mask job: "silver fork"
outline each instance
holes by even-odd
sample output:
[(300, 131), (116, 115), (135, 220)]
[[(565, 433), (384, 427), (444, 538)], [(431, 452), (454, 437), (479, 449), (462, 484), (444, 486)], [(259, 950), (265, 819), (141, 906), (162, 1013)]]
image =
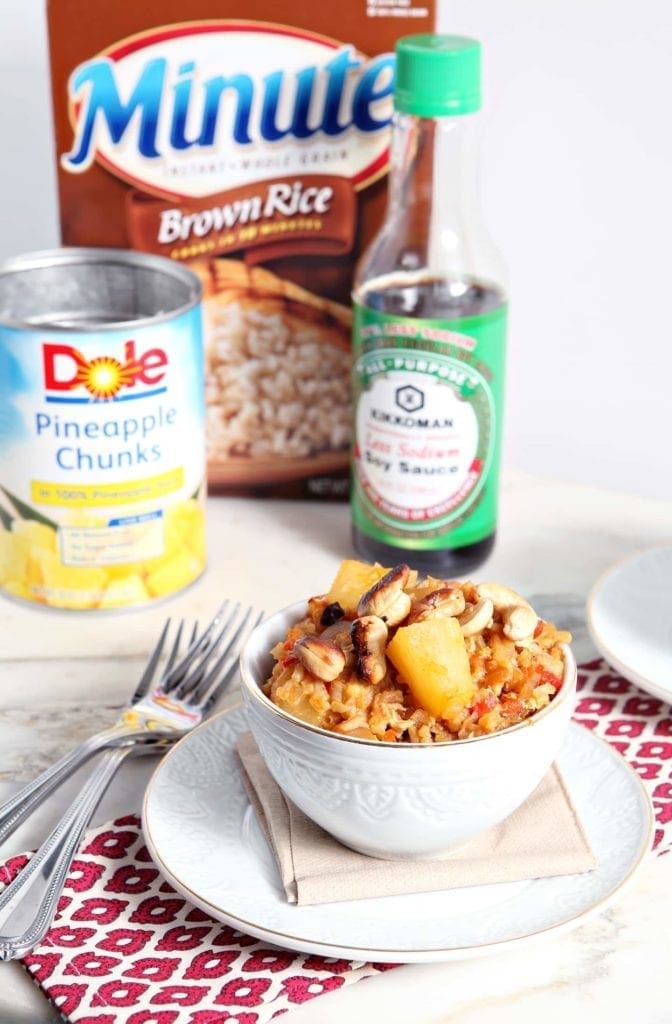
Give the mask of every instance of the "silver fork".
[(44, 937), (52, 921), (70, 866), (97, 805), (119, 767), (130, 753), (161, 752), (201, 722), (212, 710), (235, 674), (240, 640), (253, 617), (249, 608), (240, 619), (240, 605), (235, 605), (230, 611), (226, 602), (201, 635), (194, 626), (186, 652), (180, 657), (180, 648), (184, 625), (180, 624), (157, 685), (150, 689), (168, 633), (169, 622), (165, 627), (133, 696), (115, 724), (72, 752), (41, 776), (42, 789), (28, 786), (11, 801), (13, 808), (4, 817), (15, 825), (37, 804), (36, 794), (51, 792), (62, 778), (94, 753), (110, 746), (71, 806), (17, 878), (0, 893), (0, 961), (23, 957)]
[[(168, 619), (132, 696), (113, 725), (83, 741), (40, 774), (0, 807), (0, 844), (12, 834), (23, 820), (39, 806), (61, 782), (68, 778), (93, 755), (106, 748), (136, 746), (136, 752), (151, 752), (155, 746), (165, 744), (173, 734), (173, 720), (166, 724), (158, 715), (165, 715), (165, 709), (143, 704), (156, 673), (169, 634), (170, 624)], [(219, 652), (223, 654), (235, 644), (247, 621), (243, 621), (238, 632), (227, 633), (233, 618), (240, 612), (237, 605), (230, 609), (226, 600), (198, 641), (202, 645), (206, 642), (220, 643)], [(168, 676), (178, 656), (184, 628), (184, 622), (178, 628), (162, 674)], [(212, 695), (210, 706), (214, 705), (221, 695), (222, 690)], [(223, 683), (224, 688), (236, 669), (234, 660), (229, 676)], [(196, 626), (192, 632), (191, 643), (195, 640)], [(215, 633), (222, 623), (219, 638)], [(229, 643), (225, 650), (224, 643), (227, 639)], [(228, 619), (223, 621), (228, 611)]]

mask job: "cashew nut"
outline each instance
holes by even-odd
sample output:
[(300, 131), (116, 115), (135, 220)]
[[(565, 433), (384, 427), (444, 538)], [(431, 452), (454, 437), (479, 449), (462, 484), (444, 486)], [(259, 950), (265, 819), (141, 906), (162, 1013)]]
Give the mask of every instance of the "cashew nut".
[(390, 626), (397, 625), (405, 619), (409, 612), (411, 605), (411, 599), (404, 589), (410, 577), (410, 568), (405, 564), (400, 564), (392, 569), (367, 591), (361, 596), (357, 609), (357, 616), (362, 617), (375, 616), (384, 620)]
[(494, 610), (493, 603), (489, 598), (483, 598), (474, 605), (458, 618), (463, 636), (471, 636), (479, 633), (488, 626), (492, 618)]
[(320, 634), (320, 638), (340, 648), (344, 653), (346, 660), (346, 665), (353, 661), (353, 646), (351, 634), (352, 621), (342, 619), (328, 627)]
[(502, 610), (509, 607), (527, 605), (528, 603), (524, 597), (511, 588), (499, 583), (493, 582), (485, 582), (476, 585), (476, 591), (479, 598), (488, 598), (492, 601), (493, 605), (496, 610)]
[(412, 604), (411, 610), (408, 619), (409, 623), (419, 622), (432, 617), (452, 617), (460, 615), (465, 609), (465, 597), (459, 586), (449, 586), (435, 590)]
[(346, 657), (342, 649), (320, 636), (305, 636), (294, 642), (293, 653), (304, 667), (313, 675), (319, 679), (326, 682), (335, 680), (341, 673), (345, 667)]
[(529, 603), (517, 592), (499, 583), (489, 582), (477, 585), (478, 597), (491, 599), (495, 609), (501, 613), (503, 624), (504, 635), (515, 642), (526, 640), (532, 636), (537, 625), (538, 617)]
[(387, 625), (380, 617), (373, 615), (368, 615), (356, 619), (352, 624), (351, 633), (356, 659), (355, 670), (359, 678), (363, 681), (374, 685), (382, 681), (387, 671), (387, 664), (385, 652), (388, 633)]
[(525, 604), (506, 609), (503, 614), (504, 625), (503, 630), (504, 634), (510, 639), (514, 641), (522, 641), (531, 637), (536, 629), (538, 619), (536, 614), (529, 604)]

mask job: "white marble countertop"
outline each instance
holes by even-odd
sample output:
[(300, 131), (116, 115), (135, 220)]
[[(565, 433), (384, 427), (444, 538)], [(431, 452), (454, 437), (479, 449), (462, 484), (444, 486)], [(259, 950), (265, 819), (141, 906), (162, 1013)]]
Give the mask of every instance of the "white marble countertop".
[[(73, 743), (108, 722), (126, 698), (166, 614), (206, 618), (225, 594), (271, 611), (326, 586), (341, 558), (351, 554), (348, 506), (214, 498), (209, 503), (210, 569), (192, 589), (148, 611), (95, 614), (46, 612), (0, 598), (0, 802)], [(282, 1018), (295, 1024), (385, 1021), (389, 1024), (487, 1024), (528, 1024), (542, 1016), (545, 1024), (566, 1024), (567, 1019), (647, 1024), (671, 1024), (672, 1002), (667, 979), (672, 962), (672, 857), (649, 858), (617, 903), (573, 932), (484, 959), (400, 968), (310, 1003)], [(574, 630), (579, 660), (593, 653), (583, 627), (583, 604), (593, 582), (613, 561), (648, 546), (671, 542), (672, 505), (514, 473), (504, 480), (498, 544), (492, 557), (477, 575), (506, 580), (528, 595), (540, 609)], [(61, 1020), (18, 964), (0, 964), (0, 1024), (45, 1024)], [(151, 765), (144, 759), (126, 767), (99, 808), (96, 822), (138, 806)], [(79, 784), (75, 777), (1, 849), (1, 857), (35, 845), (62, 811)]]

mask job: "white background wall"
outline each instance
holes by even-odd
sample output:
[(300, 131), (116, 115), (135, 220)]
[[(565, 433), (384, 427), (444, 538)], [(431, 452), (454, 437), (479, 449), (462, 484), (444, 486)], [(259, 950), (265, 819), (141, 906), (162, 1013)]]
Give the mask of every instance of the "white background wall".
[[(440, 0), (442, 29), (480, 37), (485, 50), (485, 94), (484, 201), (488, 221), (510, 267), (512, 304), (505, 452), (506, 465), (654, 497), (672, 499), (671, 438), (672, 322), (672, 5), (666, 0)], [(54, 161), (51, 139), (48, 65), (42, 0), (0, 0), (0, 257), (58, 243)]]

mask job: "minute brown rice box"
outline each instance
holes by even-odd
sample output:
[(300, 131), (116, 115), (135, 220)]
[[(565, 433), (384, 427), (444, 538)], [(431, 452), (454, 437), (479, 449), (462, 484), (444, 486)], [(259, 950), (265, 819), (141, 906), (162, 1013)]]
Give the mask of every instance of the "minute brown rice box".
[(180, 0), (136, 0), (132, 3), (100, 3), (91, 17), (91, 0), (48, 0), (49, 41), (62, 237), (64, 244), (128, 247), (188, 263), (206, 285), (208, 481), (211, 489), (312, 498), (349, 497), (350, 402), (350, 298), (355, 264), (381, 223), (386, 200), (396, 41), (403, 34), (434, 31), (436, 0), (377, 2), (302, 3), (298, 0), (200, 0), (194, 12)]

